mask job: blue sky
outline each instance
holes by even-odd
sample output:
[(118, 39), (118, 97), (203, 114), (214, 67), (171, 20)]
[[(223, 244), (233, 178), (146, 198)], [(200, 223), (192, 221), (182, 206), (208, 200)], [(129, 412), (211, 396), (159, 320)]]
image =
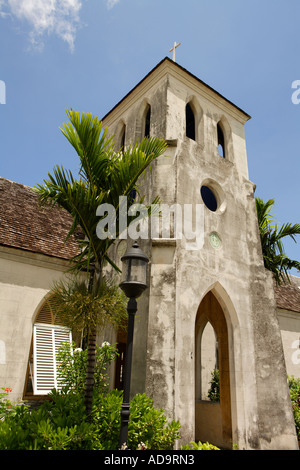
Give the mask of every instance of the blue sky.
[[(42, 181), (57, 162), (75, 171), (77, 161), (71, 147), (58, 128), (66, 120), (65, 107), (88, 112), (102, 117), (165, 56), (173, 57), (169, 50), (175, 41), (182, 43), (177, 50), (176, 61), (251, 115), (252, 119), (245, 126), (250, 180), (257, 184), (256, 195), (265, 200), (275, 198), (274, 214), (279, 224), (286, 222), (300, 222), (299, 202), (300, 198), (300, 104), (292, 103), (293, 82), (300, 80), (300, 0), (34, 0), (0, 0), (0, 79), (5, 85), (5, 104), (0, 104), (0, 176), (31, 186)], [(300, 236), (297, 244), (291, 241), (285, 244), (288, 256), (300, 260)], [(0, 103), (4, 100), (0, 91)]]

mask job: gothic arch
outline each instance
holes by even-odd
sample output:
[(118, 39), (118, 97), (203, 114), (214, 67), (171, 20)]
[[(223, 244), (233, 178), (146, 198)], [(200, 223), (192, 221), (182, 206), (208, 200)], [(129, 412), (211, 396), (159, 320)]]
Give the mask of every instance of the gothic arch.
[[(209, 287), (203, 296), (198, 308), (195, 320), (195, 439), (204, 440), (210, 440), (220, 446), (231, 448), (233, 432), (233, 426), (235, 419), (236, 412), (232, 408), (235, 401), (234, 380), (233, 335), (233, 329), (237, 324), (237, 317), (232, 304), (225, 290), (218, 281), (212, 286)], [(201, 393), (202, 367), (201, 349), (202, 335), (209, 321), (214, 330), (216, 336), (218, 352), (218, 363), (220, 375), (220, 403), (211, 403), (203, 400)], [(203, 424), (203, 418), (213, 423), (211, 430)]]
[(235, 308), (227, 291), (218, 280), (211, 285), (207, 288), (203, 295), (202, 300), (206, 294), (211, 291), (217, 299), (221, 306), (223, 310), (227, 323), (229, 329), (238, 327), (239, 323)]
[(116, 151), (123, 150), (125, 149), (126, 141), (126, 124), (124, 120), (122, 119), (119, 123), (116, 130), (115, 149)]
[[(217, 122), (217, 127), (216, 131), (217, 137), (218, 154), (224, 158), (231, 161), (233, 160), (233, 152), (232, 137), (232, 133), (231, 128), (227, 119), (223, 114)], [(222, 153), (220, 153), (219, 147), (222, 147)]]
[(226, 158), (226, 154), (225, 139), (222, 123), (218, 122), (217, 127), (218, 149), (218, 153), (220, 157)]
[[(198, 100), (194, 95), (190, 95), (186, 101), (185, 112), (186, 114), (188, 107), (189, 107), (193, 114), (194, 124), (194, 139), (192, 136), (191, 138), (201, 145), (204, 146), (204, 131), (203, 114), (203, 110)], [(185, 118), (186, 126), (187, 124), (187, 117), (185, 113)], [(187, 134), (187, 126), (186, 127), (186, 133), (187, 137), (189, 137)]]
[(145, 98), (142, 103), (139, 110), (137, 117), (136, 126), (136, 133), (138, 140), (142, 140), (146, 135), (146, 134), (150, 135), (151, 133), (151, 106), (150, 101), (146, 98)]
[(196, 140), (196, 136), (195, 119), (195, 114), (193, 108), (193, 106), (189, 103), (186, 104), (185, 113), (185, 129), (186, 137), (187, 137), (193, 140)]

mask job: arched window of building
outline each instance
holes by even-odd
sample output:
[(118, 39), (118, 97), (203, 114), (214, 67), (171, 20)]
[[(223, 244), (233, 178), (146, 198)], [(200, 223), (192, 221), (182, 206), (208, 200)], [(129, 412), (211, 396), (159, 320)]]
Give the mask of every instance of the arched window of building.
[(211, 383), (213, 371), (219, 368), (218, 351), (218, 344), (217, 340), (216, 333), (210, 322), (207, 323), (202, 333), (201, 342), (201, 377), (200, 381), (201, 387), (201, 400), (212, 400), (209, 396), (209, 391), (211, 387)]
[[(222, 442), (223, 448), (232, 447), (232, 430), (230, 374), (229, 345), (229, 339), (227, 321), (224, 310), (213, 292), (209, 291), (202, 300), (199, 306), (196, 317), (195, 326), (195, 441)], [(206, 426), (208, 421), (211, 426)]]
[(144, 133), (144, 137), (150, 137), (150, 130), (151, 112), (151, 107), (152, 106), (148, 105), (145, 112), (145, 118)]
[(195, 118), (193, 110), (189, 102), (188, 104), (187, 102), (185, 110), (186, 124), (186, 136), (189, 138), (193, 140), (195, 140), (196, 136), (195, 125)]
[(224, 158), (226, 157), (225, 146), (225, 142), (224, 133), (220, 124), (219, 122), (217, 125), (217, 129), (218, 147), (218, 155)]
[(124, 151), (125, 149), (125, 144), (126, 130), (126, 126), (125, 123), (122, 127), (120, 138), (120, 150)]
[(60, 323), (55, 313), (55, 306), (53, 301), (50, 297), (42, 305), (37, 314), (33, 328), (33, 333), (29, 358), (26, 383), (24, 393), (25, 397), (39, 395), (47, 395), (53, 388), (58, 389), (62, 386), (59, 379), (58, 372), (58, 363), (56, 355), (63, 343), (68, 342), (72, 343), (72, 334), (71, 330)]

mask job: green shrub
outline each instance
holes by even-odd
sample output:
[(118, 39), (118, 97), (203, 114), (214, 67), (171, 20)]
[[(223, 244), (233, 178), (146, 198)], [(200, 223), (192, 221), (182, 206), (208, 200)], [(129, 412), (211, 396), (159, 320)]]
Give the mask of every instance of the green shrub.
[(122, 401), (122, 391), (114, 390), (105, 395), (101, 394), (94, 398), (92, 413), (93, 421), (97, 427), (99, 439), (103, 444), (103, 448), (107, 450), (113, 450), (117, 449), (119, 444), (120, 426), (121, 422), (120, 417), (120, 413)]
[[(83, 350), (79, 348), (75, 348), (75, 343), (64, 343), (59, 350), (57, 354), (58, 365), (58, 377), (60, 382), (64, 384), (63, 390), (66, 392), (75, 391), (80, 394), (84, 394), (85, 386), (88, 349)], [(96, 347), (96, 363), (94, 377), (94, 389), (95, 393), (103, 392), (109, 388), (109, 377), (107, 373), (108, 366), (118, 357), (118, 350), (107, 342), (104, 342), (101, 347)]]
[[(94, 397), (92, 419), (88, 420), (86, 416), (83, 397), (75, 393), (58, 392), (54, 390), (50, 395), (51, 400), (47, 400), (37, 409), (31, 409), (25, 405), (18, 406), (12, 414), (8, 413), (0, 423), (0, 450), (117, 450), (119, 446), (120, 424), (120, 413), (122, 401), (122, 392), (115, 390)], [(175, 440), (179, 438), (179, 422), (168, 423), (163, 410), (154, 408), (152, 400), (144, 394), (135, 396), (131, 403), (131, 412), (129, 425), (128, 448), (132, 450), (141, 448), (165, 450), (173, 449)]]
[(197, 443), (193, 441), (190, 442), (192, 443), (185, 445), (181, 446), (180, 450), (220, 450), (219, 448), (207, 442), (205, 443), (200, 442), (200, 441)]
[(289, 386), (290, 394), (292, 405), (293, 413), (295, 422), (296, 430), (298, 436), (298, 440), (300, 440), (300, 378), (294, 378), (294, 376), (290, 376), (292, 377), (289, 377)]
[(102, 449), (97, 437), (97, 428), (91, 423), (87, 422), (83, 400), (80, 396), (71, 393), (60, 395), (58, 392), (54, 391), (50, 394), (51, 400), (45, 402), (37, 409), (31, 410), (25, 405), (17, 407), (14, 415), (7, 415), (4, 420), (0, 422), (0, 450), (65, 450), (88, 449)]
[[(168, 423), (163, 409), (158, 409), (153, 406), (153, 402), (146, 394), (137, 394), (130, 403), (130, 419), (128, 429), (128, 449), (136, 451), (139, 447), (156, 450), (172, 450), (174, 446), (175, 440), (179, 438), (180, 423), (173, 421)], [(93, 415), (99, 431), (99, 438), (105, 449), (110, 450), (118, 449), (119, 445), (120, 425), (120, 415), (122, 400), (122, 392), (116, 390), (106, 395), (99, 396), (97, 401), (94, 406)]]
[(2, 390), (4, 391), (0, 393), (0, 419), (3, 419), (7, 414), (12, 412), (12, 409), (13, 405), (7, 397), (12, 390), (10, 387), (5, 387), (7, 388), (2, 387), (0, 390)]
[(153, 406), (153, 401), (145, 394), (137, 394), (133, 399), (131, 403), (131, 419), (129, 425), (129, 435), (128, 444), (130, 449), (137, 449), (142, 442), (148, 449), (157, 450), (172, 450), (175, 442), (180, 437), (179, 433), (180, 425), (178, 421), (172, 421), (168, 423), (163, 409), (158, 409)]
[(208, 392), (208, 397), (211, 401), (215, 402), (219, 402), (220, 400), (220, 395), (219, 376), (219, 371), (220, 370), (216, 369), (215, 370), (211, 372), (211, 377), (210, 388)]
[[(72, 351), (69, 344), (63, 345), (58, 354), (59, 370), (59, 378), (65, 385), (60, 391), (52, 390), (47, 400), (37, 409), (31, 409), (25, 405), (14, 406), (8, 401), (7, 396), (10, 391), (7, 387), (0, 396), (0, 450), (79, 450), (117, 450), (119, 446), (120, 427), (121, 423), (120, 415), (123, 391), (114, 390), (108, 393), (109, 379), (107, 373), (108, 366), (117, 356), (117, 350), (108, 343), (104, 343), (101, 347), (97, 349), (94, 393), (91, 419), (87, 419), (84, 403), (84, 392), (87, 356), (87, 351), (76, 350)], [(131, 403), (128, 433), (128, 448), (132, 450), (141, 449), (171, 450), (179, 436), (180, 423), (173, 421), (168, 424), (163, 410), (155, 408), (151, 399), (144, 394), (135, 396)]]

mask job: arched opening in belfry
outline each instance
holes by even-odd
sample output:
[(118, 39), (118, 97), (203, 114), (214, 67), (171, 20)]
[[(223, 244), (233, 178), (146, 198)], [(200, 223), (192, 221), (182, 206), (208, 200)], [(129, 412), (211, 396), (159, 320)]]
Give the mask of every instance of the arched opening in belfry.
[(194, 140), (196, 140), (196, 132), (195, 117), (194, 112), (190, 103), (188, 103), (187, 102), (185, 111), (186, 119), (186, 136), (191, 139)]
[(200, 303), (196, 317), (195, 328), (195, 348), (196, 352), (195, 367), (195, 441), (207, 441), (222, 448), (232, 448), (232, 432), (231, 409), (230, 380), (229, 362), (228, 331), (226, 319), (222, 308), (216, 297), (212, 292), (208, 292)]
[(144, 137), (150, 137), (150, 132), (151, 114), (151, 107), (148, 103), (148, 105), (145, 112), (144, 132)]
[(225, 142), (224, 132), (220, 123), (218, 123), (217, 125), (217, 129), (218, 147), (218, 155), (224, 158), (226, 157)]
[(120, 150), (124, 152), (125, 150), (125, 144), (126, 130), (126, 126), (127, 125), (123, 124), (120, 136)]

